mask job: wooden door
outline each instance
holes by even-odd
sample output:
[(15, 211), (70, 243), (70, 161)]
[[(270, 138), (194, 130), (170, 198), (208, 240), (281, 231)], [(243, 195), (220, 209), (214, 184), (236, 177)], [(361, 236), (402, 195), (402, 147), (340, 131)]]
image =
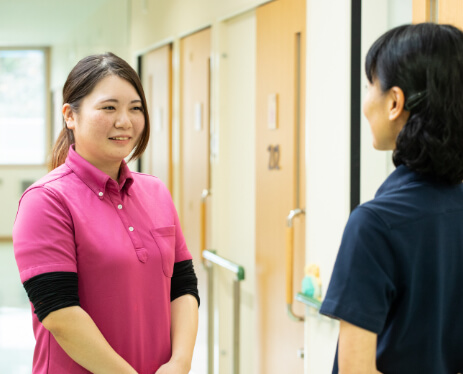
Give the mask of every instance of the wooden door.
[(433, 2), (437, 0), (413, 0), (412, 5), (412, 23), (430, 22), (432, 17), (433, 10), (435, 9)]
[[(199, 311), (199, 328), (193, 363), (192, 371), (200, 373), (206, 372), (206, 352), (205, 348), (207, 339), (207, 276), (201, 262), (201, 198), (204, 189), (210, 190), (210, 60), (211, 40), (210, 29), (205, 29), (181, 39), (180, 46), (181, 101), (180, 106), (181, 126), (180, 130), (181, 156), (180, 173), (181, 177), (180, 200), (180, 216), (183, 231), (187, 245), (192, 255), (195, 268), (198, 278), (198, 287), (201, 299), (201, 307)], [(210, 204), (210, 198), (206, 204)], [(206, 228), (206, 232), (211, 231)]]
[(142, 171), (149, 174), (155, 175), (163, 181), (172, 194), (172, 47), (170, 44), (147, 53), (142, 58), (142, 80), (146, 95), (151, 125), (150, 141), (142, 161)]
[(443, 24), (450, 24), (463, 30), (463, 2), (460, 0), (433, 0), (438, 2), (438, 23)]
[(412, 12), (413, 23), (428, 22), (435, 22), (441, 24), (450, 24), (458, 28), (463, 29), (463, 3), (459, 0), (413, 0), (412, 7), (413, 7)]
[[(285, 279), (285, 241), (286, 219), (290, 211), (296, 208), (305, 208), (304, 117), (305, 59), (305, 0), (278, 0), (257, 8), (257, 23), (256, 154), (256, 258), (257, 288), (258, 352), (259, 373), (303, 373), (303, 360), (297, 357), (297, 351), (304, 346), (304, 323), (292, 321), (286, 312)], [(300, 215), (294, 222), (295, 242), (294, 291), (300, 290), (305, 260), (304, 216)], [(299, 305), (294, 305), (295, 314), (303, 315), (305, 310)]]

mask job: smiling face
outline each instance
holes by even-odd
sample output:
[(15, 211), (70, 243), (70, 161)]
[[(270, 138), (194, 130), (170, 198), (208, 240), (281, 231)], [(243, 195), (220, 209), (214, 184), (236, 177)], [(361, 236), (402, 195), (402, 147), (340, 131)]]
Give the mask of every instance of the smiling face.
[(135, 88), (126, 80), (114, 75), (110, 75), (102, 79), (82, 101), (78, 113), (73, 112), (69, 104), (63, 105), (63, 113), (68, 128), (73, 130), (76, 152), (93, 165), (107, 174), (112, 178), (117, 180), (120, 165), (123, 159), (127, 157), (138, 143), (145, 125), (145, 120), (141, 100)]

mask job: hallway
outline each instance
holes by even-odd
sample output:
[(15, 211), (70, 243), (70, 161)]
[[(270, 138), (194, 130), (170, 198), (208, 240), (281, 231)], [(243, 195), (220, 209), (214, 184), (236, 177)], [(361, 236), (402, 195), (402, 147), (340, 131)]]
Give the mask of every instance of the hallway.
[[(365, 53), (373, 41), (387, 29), (414, 21), (418, 0), (189, 0), (86, 0), (73, 4), (57, 0), (0, 0), (0, 51), (40, 51), (45, 56), (39, 91), (43, 97), (41, 139), (16, 124), (32, 113), (22, 107), (37, 102), (28, 91), (19, 99), (12, 100), (7, 85), (0, 81), (0, 374), (31, 374), (34, 344), (30, 303), (21, 284), (13, 252), (12, 231), (19, 200), (25, 188), (47, 173), (47, 155), (63, 126), (63, 85), (70, 70), (82, 57), (109, 51), (126, 60), (141, 78), (151, 125), (149, 144), (141, 159), (128, 163), (130, 170), (156, 176), (167, 186), (179, 216), (180, 224), (200, 282), (199, 328), (190, 374), (322, 374), (331, 372), (339, 334), (339, 322), (320, 315), (317, 308), (301, 301), (302, 282), (310, 265), (318, 265), (322, 299), (327, 289), (344, 229), (353, 205), (371, 200), (381, 183), (394, 169), (390, 152), (373, 151), (370, 127), (360, 111), (368, 83), (363, 71)], [(203, 265), (202, 250), (210, 250), (245, 269), (246, 278), (240, 284), (241, 297), (235, 309), (234, 274), (216, 264), (210, 286)], [(43, 156), (21, 161), (11, 149), (21, 152), (30, 145), (41, 148)], [(295, 211), (299, 212), (293, 227), (287, 218)], [(240, 315), (239, 329), (234, 330), (234, 316)], [(235, 350), (234, 331), (241, 337)], [(41, 214), (34, 212), (33, 220), (40, 220)], [(237, 351), (238, 365), (232, 364)], [(355, 19), (352, 6), (358, 5)], [(210, 305), (207, 294), (212, 289)], [(359, 33), (352, 32), (356, 23)]]

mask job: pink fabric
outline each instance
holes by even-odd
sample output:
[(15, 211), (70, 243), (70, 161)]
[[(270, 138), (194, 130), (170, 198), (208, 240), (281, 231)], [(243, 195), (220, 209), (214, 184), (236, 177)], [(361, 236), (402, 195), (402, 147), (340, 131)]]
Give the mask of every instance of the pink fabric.
[[(79, 296), (82, 308), (87, 311), (112, 347), (141, 374), (153, 374), (161, 365), (169, 360), (171, 355), (170, 326), (170, 288), (174, 262), (191, 259), (179, 223), (178, 217), (169, 192), (156, 177), (139, 173), (131, 173), (126, 164), (122, 164), (119, 184), (79, 156), (71, 147), (66, 163), (53, 171), (30, 187), (21, 198), (13, 232), (14, 250), (22, 282), (42, 273), (61, 271), (78, 273)], [(89, 373), (67, 355), (33, 313), (33, 326), (36, 339), (33, 367), (33, 374)]]

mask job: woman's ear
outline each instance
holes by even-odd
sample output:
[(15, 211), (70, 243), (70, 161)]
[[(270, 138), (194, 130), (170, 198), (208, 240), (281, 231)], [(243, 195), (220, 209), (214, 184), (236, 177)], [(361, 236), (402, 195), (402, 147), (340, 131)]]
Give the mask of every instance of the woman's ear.
[(410, 113), (404, 109), (405, 102), (405, 95), (400, 87), (395, 86), (390, 89), (388, 94), (390, 99), (390, 104), (388, 109), (389, 111), (389, 120), (394, 121), (405, 115), (407, 119)]
[(62, 110), (62, 114), (64, 119), (66, 123), (67, 128), (73, 130), (75, 127), (75, 114), (72, 109), (70, 105), (71, 104), (65, 103), (63, 106)]

